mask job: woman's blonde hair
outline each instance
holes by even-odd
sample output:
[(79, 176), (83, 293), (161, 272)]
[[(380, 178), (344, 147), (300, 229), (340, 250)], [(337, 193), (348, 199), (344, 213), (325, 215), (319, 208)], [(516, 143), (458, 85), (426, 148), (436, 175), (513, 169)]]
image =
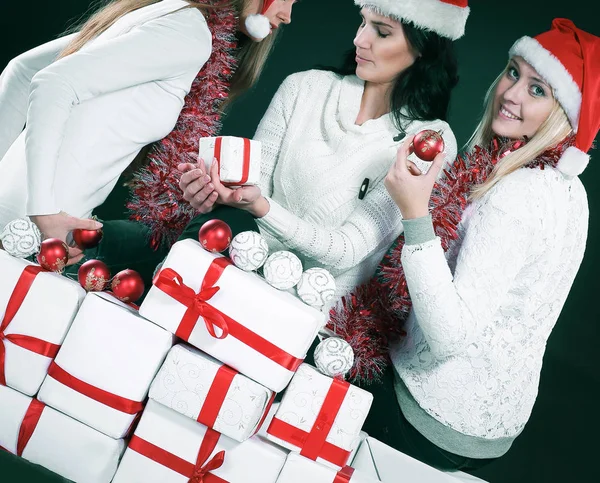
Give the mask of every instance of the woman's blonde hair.
[[(483, 196), (503, 178), (532, 161), (545, 151), (561, 142), (572, 132), (572, 128), (564, 111), (558, 101), (554, 98), (554, 106), (548, 117), (541, 125), (535, 134), (523, 147), (508, 154), (496, 166), (485, 182), (475, 187), (472, 191), (469, 199), (476, 200)], [(498, 84), (508, 69), (508, 64), (503, 72), (497, 77), (488, 90), (485, 97), (483, 117), (467, 144), (466, 151), (472, 151), (476, 146), (487, 147), (493, 139), (494, 134), (491, 128), (494, 116), (494, 95)]]
[[(105, 0), (96, 3), (92, 8), (96, 8), (96, 12), (83, 22), (72, 27), (70, 31), (79, 33), (60, 55), (58, 58), (67, 56), (80, 50), (86, 43), (95, 38), (115, 23), (118, 19), (131, 12), (144, 7), (157, 3), (162, 0)], [(231, 81), (228, 102), (253, 86), (257, 81), (265, 65), (274, 44), (277, 30), (260, 42), (255, 42), (246, 36), (242, 36), (238, 43), (238, 47), (235, 55), (238, 60), (238, 65)], [(204, 11), (213, 8), (222, 8), (226, 6), (235, 10), (238, 15), (246, 9), (253, 0), (229, 0), (222, 2), (217, 7), (204, 1), (186, 0), (190, 8), (197, 8)]]

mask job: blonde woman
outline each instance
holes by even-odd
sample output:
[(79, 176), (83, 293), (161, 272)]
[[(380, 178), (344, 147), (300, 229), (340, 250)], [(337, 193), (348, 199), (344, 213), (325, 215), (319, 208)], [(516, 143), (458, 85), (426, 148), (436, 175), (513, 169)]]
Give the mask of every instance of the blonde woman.
[[(93, 210), (104, 201), (122, 173), (145, 146), (167, 136), (165, 142), (176, 141), (175, 150), (196, 142), (200, 134), (189, 121), (190, 113), (200, 111), (205, 114), (203, 129), (209, 134), (217, 131), (220, 109), (231, 88), (231, 95), (239, 94), (256, 82), (273, 42), (272, 32), (282, 23), (289, 23), (294, 0), (114, 0), (98, 11), (75, 33), (41, 46), (14, 59), (3, 72), (0, 83), (0, 230), (13, 219), (28, 215), (45, 236), (66, 239), (68, 232), (76, 228), (97, 229), (101, 223), (87, 219)], [(72, 247), (70, 263), (77, 262), (83, 254)], [(165, 157), (158, 147), (153, 154), (154, 158)]]
[[(443, 162), (439, 156), (426, 175), (416, 175), (407, 168), (406, 148), (402, 150), (386, 179), (386, 187), (403, 215), (405, 232), (391, 255), (391, 261), (381, 266), (378, 280), (382, 303), (377, 313), (382, 320), (388, 318), (406, 330), (406, 336), (389, 347), (393, 364), (383, 376), (383, 381), (366, 387), (376, 396), (364, 431), (433, 466), (450, 469), (475, 468), (506, 453), (529, 419), (536, 397), (546, 342), (558, 318), (584, 255), (588, 223), (587, 195), (578, 177), (588, 164), (588, 154), (600, 125), (600, 58), (594, 54), (600, 47), (600, 39), (577, 28), (569, 19), (555, 19), (551, 30), (534, 38), (522, 37), (510, 50), (510, 62), (488, 93), (485, 115), (473, 137), (470, 152), (452, 166), (448, 177), (436, 185), (435, 177)], [(359, 323), (360, 312), (374, 302), (359, 296), (359, 305), (348, 312), (337, 310), (331, 319), (339, 323)]]

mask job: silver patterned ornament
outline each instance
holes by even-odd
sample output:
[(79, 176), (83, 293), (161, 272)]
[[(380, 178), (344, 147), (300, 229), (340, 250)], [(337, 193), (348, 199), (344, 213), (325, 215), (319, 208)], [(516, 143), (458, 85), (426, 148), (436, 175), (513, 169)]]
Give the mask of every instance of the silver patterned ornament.
[(345, 376), (350, 370), (354, 363), (354, 352), (351, 346), (343, 339), (336, 337), (329, 337), (320, 342), (317, 346), (314, 352), (314, 359), (317, 369), (322, 373), (328, 376), (333, 377)]
[(28, 218), (22, 218), (13, 220), (7, 224), (0, 235), (0, 240), (5, 251), (14, 257), (21, 258), (27, 258), (37, 253), (40, 248), (42, 240), (41, 234), (37, 226)]
[(232, 240), (229, 250), (229, 256), (235, 265), (239, 268), (245, 271), (251, 271), (256, 270), (264, 264), (268, 256), (268, 245), (265, 239), (258, 233), (254, 231), (246, 231), (238, 234)]
[(317, 308), (321, 308), (335, 297), (336, 285), (335, 280), (329, 271), (322, 268), (316, 267), (306, 270), (302, 275), (300, 281), (296, 288), (299, 297), (307, 304)]
[(299, 258), (294, 254), (288, 251), (277, 251), (270, 255), (265, 262), (263, 268), (263, 274), (268, 283), (274, 287), (281, 290), (286, 290), (292, 288), (299, 282), (302, 275), (302, 264)]

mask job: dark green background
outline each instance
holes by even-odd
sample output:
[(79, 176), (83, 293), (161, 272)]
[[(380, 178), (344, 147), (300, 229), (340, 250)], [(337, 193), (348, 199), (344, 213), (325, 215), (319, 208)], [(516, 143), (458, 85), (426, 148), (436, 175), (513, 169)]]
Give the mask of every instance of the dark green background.
[[(599, 258), (596, 248), (600, 241), (600, 195), (594, 183), (600, 178), (600, 159), (593, 159), (582, 177), (588, 192), (590, 208), (590, 228), (586, 256), (562, 315), (548, 343), (538, 398), (530, 421), (507, 455), (476, 474), (491, 482), (521, 483), (542, 482), (600, 482), (599, 456), (600, 420), (596, 395), (600, 383), (598, 345), (600, 341), (600, 311), (597, 299)], [(465, 37), (457, 42), (461, 81), (453, 95), (450, 122), (460, 145), (466, 141), (480, 115), (483, 96), (488, 86), (504, 66), (511, 43), (522, 35), (534, 35), (548, 28), (553, 17), (562, 16), (573, 19), (579, 27), (600, 36), (597, 0), (568, 1), (564, 0), (507, 0), (499, 1), (477, 0), (470, 2), (472, 10)], [(261, 81), (252, 93), (236, 103), (225, 122), (224, 133), (251, 137), (278, 85), (288, 74), (323, 64), (338, 64), (344, 52), (350, 48), (359, 21), (357, 11), (351, 0), (302, 0), (294, 9), (294, 21), (285, 31)], [(87, 0), (21, 1), (0, 0), (0, 68), (4, 67), (11, 57), (57, 35), (92, 3)], [(61, 481), (57, 477), (45, 476), (33, 467), (6, 455), (0, 455), (0, 482)], [(119, 217), (124, 190), (117, 190), (102, 210), (103, 217)], [(403, 481), (399, 472), (398, 481)]]

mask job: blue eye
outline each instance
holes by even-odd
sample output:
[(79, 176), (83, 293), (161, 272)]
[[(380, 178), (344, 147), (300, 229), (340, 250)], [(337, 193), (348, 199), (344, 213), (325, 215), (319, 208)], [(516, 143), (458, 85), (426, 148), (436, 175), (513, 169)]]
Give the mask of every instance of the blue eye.
[(544, 89), (541, 86), (537, 85), (532, 85), (530, 89), (531, 90), (531, 94), (535, 97), (545, 97), (546, 93)]
[(519, 76), (519, 73), (516, 68), (512, 67), (509, 67), (507, 70), (507, 77), (514, 80), (518, 80)]

